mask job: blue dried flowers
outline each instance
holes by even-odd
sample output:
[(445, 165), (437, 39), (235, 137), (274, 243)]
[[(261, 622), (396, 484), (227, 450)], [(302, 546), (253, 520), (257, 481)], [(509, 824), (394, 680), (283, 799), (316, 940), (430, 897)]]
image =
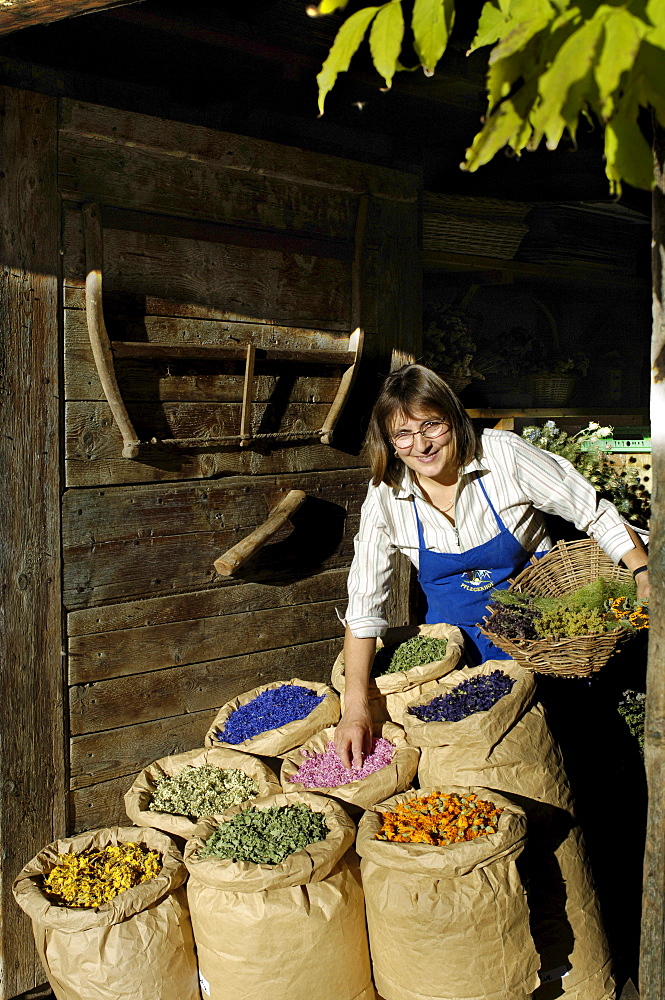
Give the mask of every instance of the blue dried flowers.
[(462, 682), (446, 695), (435, 696), (428, 704), (421, 706), (412, 706), (409, 711), (423, 721), (428, 722), (442, 721), (451, 722), (460, 721), (477, 712), (490, 710), (505, 694), (510, 692), (516, 681), (499, 669), (488, 674), (474, 676)]
[(238, 744), (259, 734), (307, 717), (315, 707), (323, 701), (324, 695), (317, 695), (315, 691), (300, 685), (283, 684), (282, 686), (264, 691), (251, 701), (239, 707), (231, 714), (223, 729), (215, 734), (218, 740), (233, 745)]

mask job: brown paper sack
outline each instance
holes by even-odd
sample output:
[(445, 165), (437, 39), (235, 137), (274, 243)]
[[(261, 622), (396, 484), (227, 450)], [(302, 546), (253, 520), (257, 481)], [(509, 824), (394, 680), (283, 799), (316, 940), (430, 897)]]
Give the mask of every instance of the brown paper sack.
[[(61, 1000), (200, 1000), (196, 956), (184, 884), (187, 874), (181, 855), (169, 837), (155, 830), (126, 827), (113, 827), (88, 832), (50, 844), (25, 866), (13, 884), (15, 900), (32, 920), (36, 947), (55, 996)], [(162, 871), (156, 878), (127, 890), (99, 908), (73, 908), (53, 904), (41, 888), (42, 878), (57, 866), (59, 854), (78, 853), (127, 842), (139, 843), (162, 854)]]
[[(185, 859), (190, 875), (187, 889), (198, 953), (202, 992), (208, 1000), (375, 1000), (371, 980), (362, 891), (358, 875), (343, 857), (354, 841), (355, 825), (338, 803), (322, 796), (296, 792), (267, 797), (237, 806), (216, 817), (203, 819), (186, 848)], [(265, 808), (303, 803), (324, 814), (330, 831), (326, 839), (295, 853), (276, 866), (202, 858), (197, 853), (217, 826), (248, 807)]]
[[(340, 715), (340, 701), (336, 693), (329, 687), (321, 683), (292, 679), (288, 681), (278, 681), (262, 685), (240, 695), (223, 705), (205, 736), (205, 747), (225, 747), (237, 751), (265, 756), (280, 756), (300, 745), (325, 728), (338, 722)], [(297, 685), (311, 689), (318, 695), (324, 695), (324, 699), (303, 719), (294, 721), (272, 730), (268, 730), (238, 744), (230, 744), (218, 739), (215, 734), (224, 727), (231, 714), (240, 706), (248, 703), (265, 691), (281, 687), (286, 684)]]
[[(401, 627), (388, 630), (383, 639), (377, 639), (377, 651), (385, 645), (398, 644), (418, 634), (448, 640), (446, 656), (441, 660), (425, 664), (403, 671), (369, 678), (369, 704), (372, 721), (379, 724), (388, 720), (402, 726), (402, 715), (405, 707), (413, 699), (433, 688), (438, 680), (456, 668), (462, 654), (464, 641), (462, 633), (457, 627), (443, 623), (413, 627)], [(345, 677), (344, 654), (342, 650), (333, 665), (331, 683), (340, 694), (342, 709), (344, 705)]]
[(257, 797), (271, 795), (281, 791), (281, 786), (275, 774), (261, 761), (247, 754), (219, 747), (207, 749), (197, 749), (180, 754), (159, 759), (139, 773), (124, 798), (126, 812), (130, 820), (138, 826), (149, 827), (186, 839), (192, 836), (197, 823), (182, 815), (165, 813), (149, 809), (159, 779), (164, 776), (171, 777), (178, 775), (187, 767), (198, 767), (210, 765), (223, 769), (237, 769), (254, 778), (258, 786)]
[[(420, 751), (408, 744), (402, 728), (388, 722), (375, 727), (374, 735), (390, 741), (396, 748), (390, 764), (372, 773), (365, 778), (334, 787), (311, 789), (315, 793), (331, 797), (343, 803), (357, 807), (358, 812), (410, 787), (417, 771)], [(302, 751), (309, 753), (323, 753), (334, 738), (335, 727), (330, 727), (307, 742), (302, 748), (292, 751), (285, 756), (280, 775), (284, 792), (308, 790), (300, 783), (292, 780), (304, 760)]]
[[(534, 1000), (549, 1000), (562, 995), (569, 1000), (607, 1000), (616, 996), (610, 954), (581, 832), (575, 818), (572, 798), (561, 755), (550, 733), (541, 704), (531, 704), (535, 681), (533, 675), (510, 660), (493, 660), (472, 668), (463, 668), (452, 678), (443, 678), (434, 694), (445, 694), (467, 677), (500, 669), (518, 679), (512, 690), (487, 712), (479, 712), (459, 722), (423, 723), (408, 712), (404, 716), (407, 739), (422, 749), (418, 775), (421, 784), (481, 784), (501, 792), (520, 804), (527, 816), (529, 834), (527, 847), (518, 865), (527, 886), (532, 933), (541, 958), (541, 985)], [(414, 703), (427, 703), (434, 695), (430, 694)]]
[(374, 838), (382, 824), (381, 814), (414, 797), (413, 791), (397, 795), (367, 811), (359, 824), (356, 848), (360, 856), (376, 991), (389, 1000), (526, 1000), (537, 985), (539, 960), (529, 930), (529, 917), (524, 889), (515, 862), (525, 843), (526, 819), (520, 807), (487, 788), (438, 787), (420, 789), (418, 797), (437, 791), (462, 794), (471, 791), (503, 808), (496, 833), (448, 846), (380, 841)]

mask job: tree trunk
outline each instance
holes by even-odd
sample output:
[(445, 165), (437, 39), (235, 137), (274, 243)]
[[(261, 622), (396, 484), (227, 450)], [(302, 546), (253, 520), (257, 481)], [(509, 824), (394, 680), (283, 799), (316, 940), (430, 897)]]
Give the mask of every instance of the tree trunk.
[(653, 462), (650, 555), (651, 600), (645, 738), (645, 753), (649, 794), (649, 807), (644, 872), (644, 890), (640, 974), (640, 1000), (663, 1000), (665, 996), (665, 131), (656, 125), (654, 145), (656, 187), (653, 196), (653, 233), (652, 240), (653, 314), (651, 413)]

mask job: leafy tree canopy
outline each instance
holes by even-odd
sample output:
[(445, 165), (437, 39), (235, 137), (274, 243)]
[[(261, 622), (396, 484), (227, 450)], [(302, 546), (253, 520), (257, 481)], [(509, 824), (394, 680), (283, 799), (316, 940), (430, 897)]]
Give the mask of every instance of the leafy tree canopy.
[[(622, 181), (646, 190), (653, 186), (653, 155), (639, 121), (641, 109), (648, 109), (665, 128), (665, 0), (485, 0), (469, 52), (490, 46), (487, 77), (488, 106), (483, 126), (467, 151), (462, 168), (473, 172), (506, 146), (516, 153), (536, 149), (543, 140), (550, 150), (557, 147), (565, 131), (575, 138), (580, 116), (599, 121), (604, 128), (605, 168), (612, 194), (620, 194)], [(320, 111), (339, 74), (349, 69), (350, 62), (369, 30), (369, 46), (375, 68), (390, 88), (395, 73), (406, 68), (399, 60), (405, 40), (405, 19), (401, 0), (390, 0), (380, 5), (360, 8), (343, 22), (318, 77)], [(413, 47), (425, 74), (432, 75), (447, 46), (455, 19), (455, 0), (414, 0), (410, 26)], [(323, 0), (309, 13), (326, 14), (345, 8), (350, 0)]]

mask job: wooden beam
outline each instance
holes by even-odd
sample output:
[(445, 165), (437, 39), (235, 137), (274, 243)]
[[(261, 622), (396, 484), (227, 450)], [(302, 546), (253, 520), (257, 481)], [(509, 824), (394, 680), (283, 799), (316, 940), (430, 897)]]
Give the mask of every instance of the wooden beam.
[(63, 731), (63, 643), (61, 610), (60, 523), (61, 460), (58, 340), (59, 202), (56, 184), (57, 101), (39, 94), (1, 88), (0, 153), (2, 172), (0, 176), (0, 329), (4, 343), (0, 454), (3, 531), (0, 547), (0, 577), (3, 589), (4, 619), (0, 628), (0, 661), (3, 673), (0, 724), (5, 750), (0, 763), (0, 831), (3, 853), (0, 889), (1, 937), (5, 966), (0, 995), (4, 1000), (40, 985), (46, 978), (34, 951), (30, 922), (11, 897), (11, 883), (24, 864), (48, 843), (65, 834), (65, 743)]
[(622, 271), (586, 261), (572, 260), (564, 264), (535, 263), (524, 261), (428, 250), (424, 250), (422, 255), (423, 267), (426, 273), (435, 273), (443, 271), (483, 273), (478, 278), (484, 283), (504, 283), (506, 276), (519, 277), (537, 277), (571, 283), (606, 287), (610, 284), (616, 287), (636, 289), (647, 289), (649, 280)]
[(0, 10), (0, 35), (10, 33), (26, 27), (48, 23), (90, 12), (137, 2), (137, 0), (3, 0)]
[(643, 1000), (661, 1000), (665, 995), (665, 371), (665, 130), (656, 126), (654, 153), (656, 187), (653, 196), (652, 268), (653, 284), (652, 386), (651, 397), (653, 491), (650, 542), (650, 623), (645, 735), (645, 753), (649, 798), (644, 873), (643, 911), (640, 968), (640, 995)]

